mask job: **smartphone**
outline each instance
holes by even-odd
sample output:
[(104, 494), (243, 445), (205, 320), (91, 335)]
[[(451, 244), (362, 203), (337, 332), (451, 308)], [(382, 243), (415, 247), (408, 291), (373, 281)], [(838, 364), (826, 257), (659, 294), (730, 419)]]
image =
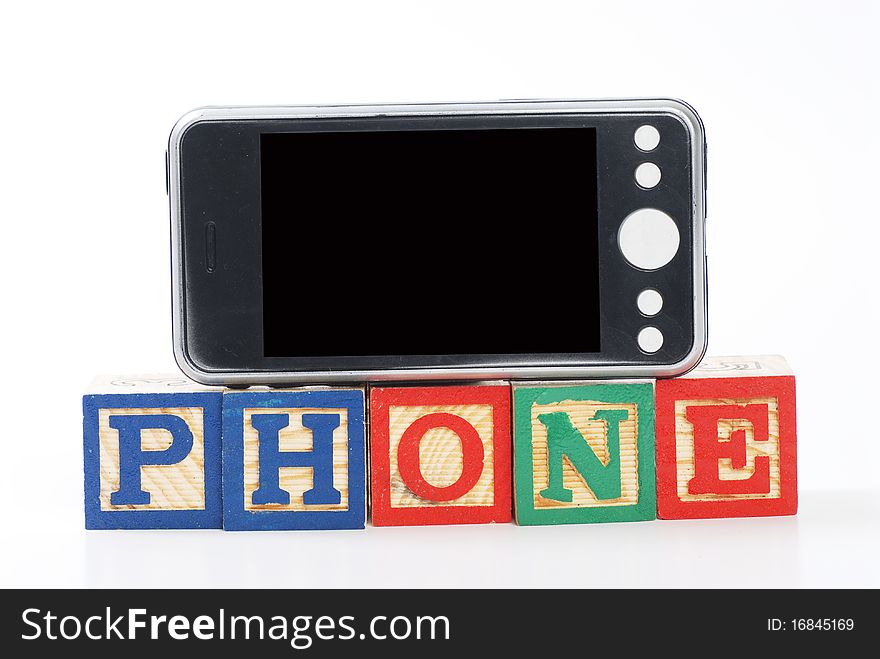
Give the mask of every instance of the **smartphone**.
[(167, 175), (172, 229), (173, 331), (175, 357), (184, 372), (199, 383), (228, 385), (322, 383), (383, 380), (674, 376), (695, 367), (706, 348), (705, 141), (701, 119), (686, 102), (662, 100), (500, 102), (465, 104), (279, 107), (209, 107), (188, 112), (173, 128), (168, 144)]

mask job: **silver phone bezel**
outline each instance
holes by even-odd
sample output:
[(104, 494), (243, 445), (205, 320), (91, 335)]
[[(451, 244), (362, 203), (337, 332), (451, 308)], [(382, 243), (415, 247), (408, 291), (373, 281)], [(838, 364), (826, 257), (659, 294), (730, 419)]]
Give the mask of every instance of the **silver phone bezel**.
[[(184, 115), (175, 125), (169, 137), (168, 156), (168, 189), (171, 218), (172, 262), (172, 324), (174, 356), (179, 367), (191, 379), (207, 385), (271, 385), (420, 380), (483, 380), (494, 379), (615, 378), (671, 377), (685, 373), (697, 365), (705, 353), (708, 339), (705, 240), (705, 141), (702, 121), (690, 105), (675, 99), (507, 101), (477, 103), (370, 105), (284, 106), (249, 107), (241, 106), (199, 108)], [(674, 364), (616, 365), (590, 365), (578, 366), (553, 364), (553, 354), (547, 355), (547, 364), (539, 366), (483, 367), (457, 367), (404, 369), (327, 371), (218, 371), (204, 369), (190, 359), (186, 348), (180, 183), (180, 144), (185, 131), (195, 123), (214, 121), (325, 118), (341, 117), (360, 118), (375, 117), (531, 114), (566, 113), (589, 114), (668, 114), (679, 118), (690, 134), (692, 173), (694, 344), (686, 357)]]

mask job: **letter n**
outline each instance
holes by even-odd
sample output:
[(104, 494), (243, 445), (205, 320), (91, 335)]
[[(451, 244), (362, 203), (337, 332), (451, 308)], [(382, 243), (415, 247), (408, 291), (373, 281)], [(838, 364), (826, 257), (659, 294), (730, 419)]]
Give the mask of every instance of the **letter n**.
[(563, 460), (567, 459), (582, 477), (598, 499), (603, 500), (617, 499), (621, 496), (620, 447), (620, 423), (628, 419), (628, 411), (621, 409), (597, 410), (590, 420), (604, 422), (609, 460), (604, 465), (580, 432), (574, 427), (568, 414), (561, 412), (556, 412), (538, 415), (538, 419), (547, 429), (548, 461), (548, 487), (540, 492), (541, 497), (562, 502), (572, 502), (572, 490), (564, 486), (563, 479)]

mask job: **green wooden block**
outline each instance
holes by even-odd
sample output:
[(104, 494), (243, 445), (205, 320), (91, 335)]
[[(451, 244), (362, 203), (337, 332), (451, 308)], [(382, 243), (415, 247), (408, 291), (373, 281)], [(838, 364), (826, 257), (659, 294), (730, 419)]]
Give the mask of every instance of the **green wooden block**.
[(656, 518), (654, 419), (654, 389), (651, 381), (615, 383), (514, 383), (513, 388), (513, 409), (515, 514), (518, 525), (532, 525), (652, 520)]

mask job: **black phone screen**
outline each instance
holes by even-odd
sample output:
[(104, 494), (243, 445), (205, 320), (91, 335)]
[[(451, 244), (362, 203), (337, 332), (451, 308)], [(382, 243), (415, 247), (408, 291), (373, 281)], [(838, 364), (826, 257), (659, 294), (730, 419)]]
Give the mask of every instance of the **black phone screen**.
[(587, 127), (452, 130), (426, 130), (289, 133), (262, 133), (260, 143), (262, 231), (263, 346), (266, 357), (374, 355), (442, 355), (584, 353), (600, 351), (596, 129)]

